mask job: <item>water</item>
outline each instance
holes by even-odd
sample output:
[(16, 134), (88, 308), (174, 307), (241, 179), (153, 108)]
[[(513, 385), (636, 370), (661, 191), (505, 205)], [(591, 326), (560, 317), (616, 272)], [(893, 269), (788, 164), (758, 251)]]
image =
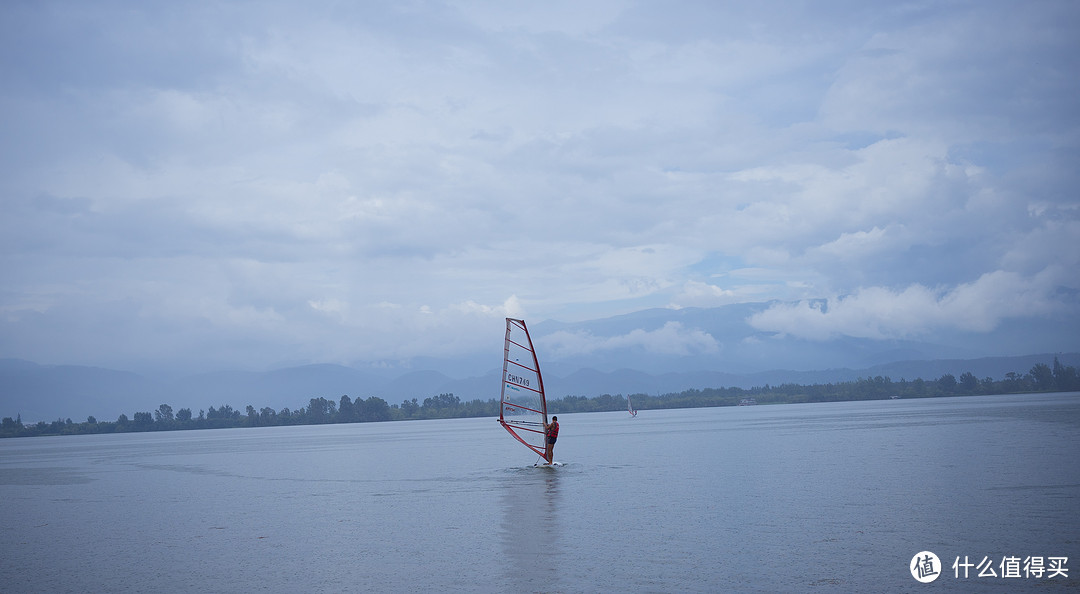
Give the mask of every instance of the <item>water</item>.
[[(0, 440), (0, 589), (6, 592), (106, 592), (185, 591), (212, 592), (377, 592), (432, 591), (504, 592), (939, 591), (1080, 590), (1080, 536), (1080, 394), (1062, 394), (646, 411), (631, 419), (627, 413), (560, 414), (559, 468), (533, 468), (534, 457), (490, 418), (343, 425), (14, 439)], [(952, 563), (956, 556), (999, 561), (1008, 556), (1069, 556), (1067, 578), (953, 578)], [(933, 550), (945, 564), (942, 577), (928, 586), (914, 581), (907, 566), (916, 552)]]

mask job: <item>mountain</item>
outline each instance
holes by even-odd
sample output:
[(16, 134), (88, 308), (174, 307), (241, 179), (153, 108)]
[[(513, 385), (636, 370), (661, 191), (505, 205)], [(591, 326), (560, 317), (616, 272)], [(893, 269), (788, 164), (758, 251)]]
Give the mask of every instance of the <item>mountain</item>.
[(783, 369), (808, 371), (840, 368), (859, 369), (901, 361), (921, 361), (947, 359), (968, 359), (1052, 352), (1076, 352), (1080, 346), (1075, 332), (1064, 332), (1061, 320), (1005, 320), (990, 332), (941, 331), (926, 339), (874, 339), (843, 336), (817, 341), (757, 330), (747, 322), (755, 314), (765, 311), (776, 303), (743, 303), (714, 308), (650, 309), (602, 319), (571, 323), (544, 321), (529, 326), (547, 369), (557, 368), (566, 373), (579, 368), (613, 371), (621, 368), (641, 370), (653, 374), (707, 370), (743, 374)]
[[(151, 412), (164, 402), (175, 409), (190, 408), (197, 416), (199, 410), (227, 405), (242, 411), (249, 405), (274, 409), (307, 407), (309, 399), (322, 397), (336, 401), (343, 395), (362, 400), (375, 395), (394, 405), (413, 398), (419, 400), (451, 392), (464, 401), (499, 398), (499, 368), (478, 376), (457, 379), (437, 371), (409, 371), (393, 377), (337, 365), (309, 365), (259, 373), (237, 371), (195, 375), (174, 381), (154, 380), (128, 372), (81, 366), (44, 366), (25, 361), (8, 359), (0, 361), (0, 416), (21, 416), (24, 424), (61, 418), (83, 421), (92, 414), (100, 420), (114, 420), (122, 413), (131, 418), (135, 412)], [(591, 397), (603, 394), (666, 394), (690, 389), (733, 386), (746, 388), (787, 383), (811, 384), (847, 381), (885, 375), (893, 380), (936, 379), (949, 372), (957, 377), (969, 371), (979, 378), (1002, 379), (1007, 372), (1026, 373), (1037, 363), (1051, 364), (1056, 356), (1062, 364), (1080, 368), (1080, 352), (1009, 357), (897, 361), (858, 369), (842, 368), (815, 370), (769, 370), (743, 374), (708, 370), (655, 373), (626, 368), (606, 371), (582, 367), (561, 375), (545, 369), (545, 387), (553, 400), (570, 395)]]
[[(893, 379), (936, 379), (949, 372), (958, 377), (967, 370), (981, 378), (1002, 379), (1007, 372), (1027, 373), (1036, 363), (1052, 363), (1054, 355), (1029, 353), (1058, 353), (1063, 364), (1080, 367), (1078, 333), (1062, 320), (1005, 320), (990, 332), (937, 332), (932, 339), (877, 339), (842, 337), (817, 342), (755, 329), (747, 321), (775, 303), (745, 303), (713, 308), (651, 309), (584, 322), (530, 321), (529, 325), (551, 397), (639, 393), (669, 393), (695, 388), (793, 383), (805, 384), (848, 381), (862, 377), (887, 376)], [(161, 404), (198, 411), (227, 404), (242, 411), (248, 406), (276, 409), (306, 407), (311, 397), (332, 399), (380, 397), (392, 404), (451, 392), (463, 400), (499, 398), (502, 335), (491, 336), (490, 349), (441, 358), (420, 357), (407, 361), (359, 361), (351, 365), (315, 364), (263, 372), (221, 371), (171, 379), (110, 369), (68, 365), (46, 366), (14, 359), (0, 360), (0, 417), (21, 415), (25, 423), (62, 418), (82, 421), (91, 414), (104, 421), (155, 409)]]
[[(191, 408), (196, 417), (200, 409), (227, 404), (243, 411), (249, 404), (259, 409), (269, 407), (279, 411), (283, 408), (295, 409), (307, 405), (311, 398), (323, 397), (337, 401), (342, 394), (353, 396), (366, 387), (382, 385), (383, 380), (380, 376), (345, 366), (328, 364), (317, 364), (275, 370), (263, 373), (232, 371), (226, 371), (192, 376), (160, 385), (161, 392), (174, 398), (176, 403), (185, 402), (178, 406), (168, 401), (175, 408)], [(163, 401), (153, 404), (152, 408), (157, 408)]]
[(133, 407), (142, 407), (147, 396), (159, 392), (160, 387), (153, 381), (133, 373), (102, 368), (66, 365), (42, 366), (21, 360), (3, 359), (0, 363), (0, 416), (21, 416), (24, 422), (51, 421), (78, 413), (80, 422), (88, 415), (115, 410), (117, 416), (123, 411), (133, 412)]

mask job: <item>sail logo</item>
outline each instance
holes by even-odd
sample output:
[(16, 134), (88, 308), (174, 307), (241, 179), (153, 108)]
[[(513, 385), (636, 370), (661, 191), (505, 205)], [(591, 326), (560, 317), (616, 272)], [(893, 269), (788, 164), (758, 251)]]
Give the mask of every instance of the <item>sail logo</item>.
[(520, 377), (513, 374), (507, 374), (507, 382), (516, 384), (525, 387), (529, 387), (530, 383), (529, 379)]

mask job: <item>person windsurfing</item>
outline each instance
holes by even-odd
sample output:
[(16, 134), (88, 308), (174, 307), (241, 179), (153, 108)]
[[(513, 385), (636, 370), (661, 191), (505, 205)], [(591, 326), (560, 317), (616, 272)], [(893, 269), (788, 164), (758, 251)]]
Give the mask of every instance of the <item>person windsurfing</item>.
[(557, 416), (552, 416), (552, 422), (544, 425), (546, 439), (545, 458), (549, 465), (553, 463), (553, 448), (555, 443), (556, 443), (559, 431), (559, 425), (557, 421)]

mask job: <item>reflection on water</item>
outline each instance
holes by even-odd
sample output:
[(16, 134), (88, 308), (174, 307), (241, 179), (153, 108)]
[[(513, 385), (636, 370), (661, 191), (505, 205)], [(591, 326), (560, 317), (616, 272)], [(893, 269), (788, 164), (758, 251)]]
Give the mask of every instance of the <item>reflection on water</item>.
[(502, 514), (501, 535), (504, 574), (512, 591), (547, 592), (561, 590), (557, 568), (559, 528), (559, 469), (547, 467), (530, 467), (510, 471), (499, 487)]

